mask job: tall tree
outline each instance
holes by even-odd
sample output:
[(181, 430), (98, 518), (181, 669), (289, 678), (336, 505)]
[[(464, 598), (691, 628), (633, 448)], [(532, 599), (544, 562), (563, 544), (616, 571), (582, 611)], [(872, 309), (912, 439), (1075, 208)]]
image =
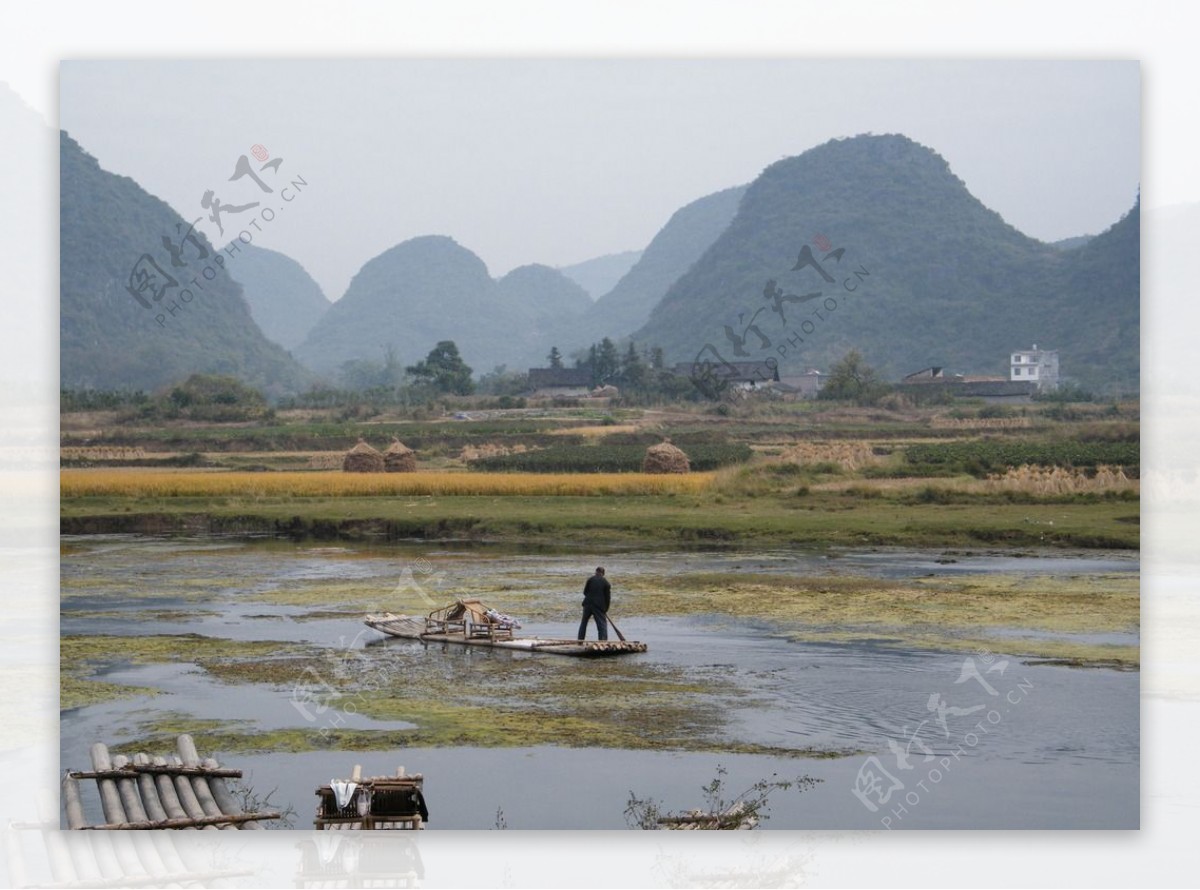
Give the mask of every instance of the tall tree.
[(562, 355), (557, 346), (553, 346), (548, 356), (549, 367), (553, 369), (559, 369), (563, 367)]
[(624, 386), (640, 390), (645, 384), (647, 375), (646, 365), (636, 348), (635, 344), (631, 341), (622, 361), (621, 372), (621, 379)]
[(593, 376), (597, 383), (606, 383), (618, 375), (621, 369), (620, 354), (615, 344), (609, 337), (605, 337), (600, 343), (596, 352), (595, 364), (593, 366)]
[(394, 345), (387, 345), (385, 352), (385, 359), (382, 374), (381, 386), (393, 388), (399, 385), (402, 381), (404, 370)]
[(866, 364), (861, 354), (856, 350), (852, 350), (831, 367), (830, 374), (819, 394), (820, 399), (853, 401), (861, 405), (872, 404), (888, 391), (889, 387), (883, 383), (875, 369)]
[(471, 378), (472, 370), (463, 360), (454, 341), (440, 341), (426, 357), (416, 365), (407, 367), (405, 371), (419, 381), (431, 383), (439, 392), (461, 395), (469, 395), (474, 391), (474, 385)]

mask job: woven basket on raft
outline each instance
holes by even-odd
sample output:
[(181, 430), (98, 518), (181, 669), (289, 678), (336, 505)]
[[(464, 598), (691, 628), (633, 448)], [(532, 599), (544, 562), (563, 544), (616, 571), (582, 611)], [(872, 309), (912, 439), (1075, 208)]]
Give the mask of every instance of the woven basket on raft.
[(384, 471), (384, 459), (383, 455), (360, 438), (355, 446), (347, 452), (343, 460), (343, 472), (356, 472), (371, 473)]
[(383, 456), (385, 472), (415, 472), (417, 468), (416, 462), (415, 451), (406, 447), (398, 438), (394, 438), (391, 444), (386, 450)]
[(670, 473), (690, 473), (690, 462), (685, 452), (673, 445), (668, 440), (647, 449), (642, 468), (643, 473), (661, 474)]

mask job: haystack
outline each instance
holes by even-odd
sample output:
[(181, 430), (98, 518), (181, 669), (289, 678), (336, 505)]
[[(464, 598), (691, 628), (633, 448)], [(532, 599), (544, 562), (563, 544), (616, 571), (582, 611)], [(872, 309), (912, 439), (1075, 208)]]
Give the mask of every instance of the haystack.
[(416, 463), (415, 451), (406, 447), (398, 438), (393, 438), (391, 445), (387, 448), (383, 456), (385, 472), (415, 472), (417, 468)]
[(367, 473), (384, 471), (384, 459), (383, 455), (360, 438), (355, 446), (347, 452), (343, 460), (343, 472), (360, 472)]
[(673, 473), (690, 473), (690, 462), (685, 452), (671, 444), (669, 440), (664, 441), (648, 448), (643, 462), (642, 471), (646, 473), (660, 474)]

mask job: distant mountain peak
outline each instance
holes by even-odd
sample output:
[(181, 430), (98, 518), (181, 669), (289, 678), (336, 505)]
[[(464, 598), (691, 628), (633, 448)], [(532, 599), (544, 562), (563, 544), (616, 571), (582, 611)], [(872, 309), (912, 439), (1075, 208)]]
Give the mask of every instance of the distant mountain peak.
[(574, 264), (558, 267), (559, 271), (581, 285), (593, 300), (609, 292), (642, 256), (642, 250), (630, 250), (600, 256)]
[(232, 277), (242, 285), (243, 293), (253, 317), (268, 338), (289, 350), (298, 346), (331, 304), (321, 288), (300, 263), (283, 253), (254, 245), (241, 244), (235, 262), (229, 263), (228, 269)]
[[(1106, 284), (1089, 272), (1119, 261), (1124, 269), (1138, 264), (1136, 238), (1100, 236), (1079, 249), (1064, 252), (1024, 235), (979, 201), (938, 153), (901, 134), (865, 134), (827, 142), (771, 165), (748, 187), (730, 224), (687, 272), (674, 282), (634, 340), (663, 346), (671, 360), (690, 361), (703, 350), (723, 350), (741, 361), (771, 358), (785, 368), (827, 367), (852, 348), (888, 376), (933, 363), (974, 373), (1002, 373), (1008, 351), (1021, 343), (1053, 340), (1059, 345), (1064, 375), (1095, 386), (1137, 387), (1137, 280), (1113, 273)], [(814, 293), (839, 305), (827, 318), (809, 318), (801, 304)], [(803, 248), (823, 257), (825, 276), (794, 263)], [(869, 270), (860, 290), (841, 287), (846, 268)], [(1104, 317), (1115, 322), (1102, 331)]]
[[(195, 373), (230, 374), (275, 395), (299, 390), (312, 379), (281, 347), (265, 338), (251, 315), (240, 285), (222, 267), (189, 288), (176, 260), (192, 267), (188, 274), (199, 277), (203, 263), (193, 253), (169, 256), (161, 245), (166, 234), (185, 224), (180, 215), (129, 178), (108, 172), (65, 131), (60, 138), (60, 374), (64, 388), (152, 389), (185, 379)], [(155, 288), (131, 294), (135, 267), (147, 274), (153, 265)], [(216, 250), (201, 234), (198, 243), (204, 252)]]

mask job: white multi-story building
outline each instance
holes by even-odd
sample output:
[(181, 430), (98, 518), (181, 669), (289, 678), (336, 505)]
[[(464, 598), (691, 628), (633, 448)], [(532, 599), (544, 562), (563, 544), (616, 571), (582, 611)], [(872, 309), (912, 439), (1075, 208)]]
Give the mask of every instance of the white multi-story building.
[(1015, 351), (1011, 354), (1010, 381), (1034, 382), (1039, 390), (1053, 390), (1059, 386), (1059, 359), (1057, 351), (1040, 350), (1035, 343), (1031, 350)]

